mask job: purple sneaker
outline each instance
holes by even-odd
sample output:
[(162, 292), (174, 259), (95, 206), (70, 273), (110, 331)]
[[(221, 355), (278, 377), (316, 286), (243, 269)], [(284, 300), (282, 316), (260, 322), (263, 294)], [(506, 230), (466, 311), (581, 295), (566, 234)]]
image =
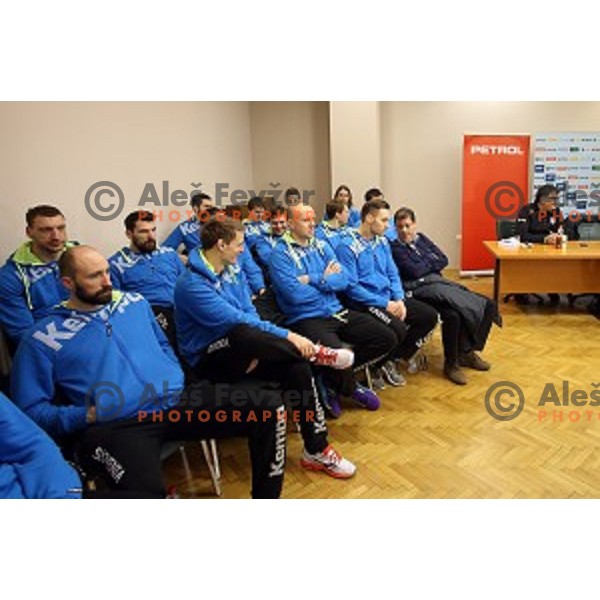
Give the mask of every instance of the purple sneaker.
[(321, 376), (316, 375), (315, 380), (319, 394), (319, 398), (323, 405), (329, 417), (336, 419), (340, 417), (342, 410), (339, 399), (339, 395), (326, 387)]
[(365, 409), (373, 411), (379, 409), (381, 403), (379, 398), (375, 392), (357, 383), (356, 387), (351, 396), (354, 401)]
[(331, 418), (335, 419), (339, 418), (342, 412), (341, 405), (339, 399), (339, 395), (329, 390), (328, 390), (326, 395), (323, 399), (323, 403), (328, 414)]

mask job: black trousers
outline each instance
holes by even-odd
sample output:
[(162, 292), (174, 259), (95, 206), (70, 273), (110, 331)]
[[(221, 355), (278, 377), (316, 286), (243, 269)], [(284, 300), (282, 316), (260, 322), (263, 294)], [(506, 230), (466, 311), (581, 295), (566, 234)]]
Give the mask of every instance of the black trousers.
[[(238, 325), (230, 330), (226, 336), (212, 343), (203, 354), (196, 372), (198, 376), (206, 377), (215, 382), (240, 382), (250, 377), (276, 382), (280, 387), (285, 405), (297, 412), (305, 448), (310, 453), (322, 452), (327, 446), (327, 429), (323, 407), (320, 401), (314, 377), (310, 365), (291, 342), (247, 325)], [(249, 367), (256, 359), (258, 363), (251, 373), (247, 373)]]
[(338, 370), (327, 368), (322, 369), (323, 375), (326, 385), (335, 391), (345, 396), (351, 395), (356, 386), (353, 371), (362, 367), (377, 363), (394, 349), (398, 343), (398, 338), (394, 332), (371, 315), (350, 309), (346, 309), (330, 317), (322, 318), (311, 318), (298, 321), (291, 326), (294, 330), (315, 342), (334, 348), (341, 348), (347, 345), (351, 345), (355, 356), (355, 362), (353, 368)]
[(404, 321), (386, 310), (375, 307), (370, 307), (363, 309), (395, 332), (398, 342), (391, 355), (392, 358), (406, 360), (412, 357), (427, 340), (438, 323), (438, 314), (435, 309), (421, 301), (411, 298), (405, 298), (406, 314)]
[(151, 308), (154, 314), (156, 321), (163, 331), (175, 353), (178, 355), (177, 346), (175, 322), (173, 308), (153, 305)]
[(258, 296), (253, 300), (253, 304), (262, 320), (271, 322), (276, 325), (282, 326), (285, 322), (286, 318), (282, 312), (278, 304), (274, 292), (269, 287), (263, 294)]
[(470, 346), (468, 337), (462, 323), (461, 315), (453, 308), (446, 306), (441, 306), (438, 308), (442, 322), (442, 340), (446, 365), (451, 366), (457, 366), (460, 354), (468, 352)]
[(186, 389), (178, 406), (167, 411), (144, 415), (140, 413), (137, 418), (91, 425), (80, 435), (75, 445), (76, 459), (88, 476), (95, 477), (99, 475), (110, 490), (114, 490), (116, 497), (149, 498), (164, 498), (166, 493), (162, 472), (160, 456), (163, 445), (170, 441), (195, 441), (212, 438), (247, 437), (252, 467), (252, 498), (279, 498), (282, 489), (285, 460), (286, 434), (285, 410), (280, 399), (271, 397), (271, 407), (264, 408), (245, 403), (238, 405), (234, 395), (247, 393), (242, 386), (229, 386), (228, 392), (205, 381), (196, 383)]
[(459, 356), (475, 350), (483, 350), (493, 323), (496, 308), (494, 303), (490, 300), (486, 306), (483, 319), (475, 335), (471, 337), (468, 333), (462, 317), (457, 310), (445, 304), (436, 304), (432, 302), (430, 304), (439, 311), (442, 322), (442, 340), (446, 365), (453, 366), (457, 365)]

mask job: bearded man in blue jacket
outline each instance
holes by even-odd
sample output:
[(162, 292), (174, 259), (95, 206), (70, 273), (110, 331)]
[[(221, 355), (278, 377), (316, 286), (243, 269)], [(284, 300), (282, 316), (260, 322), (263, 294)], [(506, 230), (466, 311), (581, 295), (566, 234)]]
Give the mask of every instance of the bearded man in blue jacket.
[(176, 280), (186, 269), (174, 249), (167, 246), (158, 247), (156, 239), (156, 225), (153, 213), (144, 211), (134, 211), (124, 219), (125, 232), (130, 242), (129, 247), (124, 247), (108, 259), (112, 286), (120, 291), (140, 293), (149, 302), (157, 320), (173, 348), (176, 348), (176, 338), (173, 311), (173, 299)]
[(248, 409), (240, 406), (237, 420), (232, 416), (229, 392), (235, 393), (233, 386), (216, 396), (215, 387), (200, 381), (184, 391), (184, 375), (169, 343), (155, 320), (149, 304), (140, 294), (113, 292), (107, 261), (92, 247), (80, 246), (66, 251), (58, 261), (62, 280), (69, 293), (69, 299), (51, 311), (49, 315), (31, 328), (23, 338), (15, 357), (12, 378), (12, 399), (23, 411), (54, 438), (69, 436), (75, 439), (75, 452), (86, 473), (100, 474), (109, 488), (146, 497), (166, 497), (159, 454), (164, 442), (248, 435), (252, 465), (252, 496), (277, 498), (281, 490), (285, 457), (285, 424), (280, 417), (284, 408), (276, 397), (266, 410), (252, 420), (247, 419)]

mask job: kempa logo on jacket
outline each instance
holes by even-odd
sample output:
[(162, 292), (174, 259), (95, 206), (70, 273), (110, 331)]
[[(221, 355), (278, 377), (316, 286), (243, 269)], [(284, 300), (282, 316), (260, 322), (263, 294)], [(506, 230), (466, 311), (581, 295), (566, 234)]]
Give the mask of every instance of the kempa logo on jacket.
[(35, 332), (32, 337), (41, 342), (49, 348), (57, 352), (63, 347), (59, 340), (67, 340), (71, 339), (91, 322), (95, 319), (107, 321), (110, 315), (114, 310), (122, 314), (129, 304), (143, 300), (143, 296), (136, 294), (122, 294), (117, 292), (113, 294), (113, 298), (116, 300), (117, 304), (111, 307), (110, 305), (89, 316), (78, 313), (76, 317), (64, 319), (57, 327), (57, 321), (50, 321), (46, 326), (45, 331), (39, 330)]
[(147, 254), (140, 254), (129, 251), (121, 250), (110, 260), (110, 266), (115, 268), (122, 274), (127, 270), (137, 265), (141, 261), (146, 260), (150, 260), (155, 257), (175, 252), (171, 247), (160, 247)]

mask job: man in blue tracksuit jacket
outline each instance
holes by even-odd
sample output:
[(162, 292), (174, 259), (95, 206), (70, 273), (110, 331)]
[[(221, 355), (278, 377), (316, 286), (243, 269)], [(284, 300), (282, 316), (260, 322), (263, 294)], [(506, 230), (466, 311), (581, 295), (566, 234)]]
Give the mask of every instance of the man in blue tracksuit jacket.
[(172, 346), (176, 349), (176, 338), (173, 311), (173, 298), (176, 279), (186, 270), (176, 251), (168, 247), (157, 247), (155, 219), (153, 213), (142, 211), (134, 211), (125, 218), (125, 230), (131, 246), (122, 249), (109, 258), (111, 281), (114, 288), (122, 291), (140, 293), (149, 302), (157, 320)]
[(230, 265), (220, 273), (216, 272), (201, 249), (198, 248), (190, 254), (187, 271), (175, 287), (176, 320), (180, 350), (183, 359), (192, 367), (196, 367), (202, 358), (202, 354), (210, 344), (222, 338), (236, 325), (244, 324), (283, 339), (287, 339), (288, 331), (260, 319), (251, 301), (249, 286), (244, 273)]
[(255, 254), (257, 258), (257, 263), (263, 271), (268, 279), (268, 267), (271, 253), (278, 242), (287, 229), (287, 215), (284, 210), (280, 209), (271, 215), (268, 229), (261, 234), (255, 241)]
[(5, 396), (0, 393), (0, 498), (55, 498), (64, 499), (81, 497), (81, 482), (77, 473), (63, 458), (59, 449), (47, 434)]
[(253, 256), (256, 260), (255, 246), (258, 239), (270, 231), (269, 222), (262, 219), (271, 218), (265, 209), (263, 198), (257, 196), (250, 199), (247, 206), (249, 213), (248, 218), (244, 220), (245, 233), (244, 234), (246, 245)]
[(405, 378), (399, 373), (395, 360), (409, 360), (415, 355), (431, 334), (438, 321), (438, 314), (434, 309), (426, 304), (405, 296), (397, 268), (393, 260), (389, 242), (384, 234), (388, 227), (390, 217), (389, 204), (383, 200), (371, 200), (363, 205), (361, 213), (361, 225), (359, 229), (351, 231), (337, 248), (337, 256), (348, 274), (350, 284), (345, 292), (346, 301), (349, 306), (369, 313), (391, 329), (397, 335), (397, 344), (390, 358), (381, 364), (381, 374), (392, 386), (405, 385)]
[[(288, 209), (288, 231), (277, 244), (271, 255), (269, 268), (273, 287), (280, 307), (292, 328), (315, 342), (319, 342), (333, 348), (341, 348), (346, 343), (354, 346), (356, 368), (373, 363), (388, 355), (396, 343), (396, 336), (386, 327), (369, 315), (357, 311), (344, 309), (336, 294), (344, 292), (349, 284), (347, 274), (337, 260), (333, 251), (329, 245), (314, 238), (315, 220), (313, 209), (305, 204)], [(337, 371), (325, 370), (323, 376), (328, 386), (333, 393), (329, 395), (329, 406), (339, 415), (338, 395), (351, 396), (357, 403), (371, 410), (379, 408), (380, 402), (375, 393), (357, 384), (351, 369)]]
[[(364, 202), (366, 203), (375, 200), (384, 200), (384, 196), (382, 191), (378, 188), (371, 188), (365, 192), (364, 197)], [(392, 219), (390, 219), (384, 234), (388, 241), (392, 242), (398, 240), (398, 235), (394, 224)], [(358, 218), (354, 227), (358, 228), (361, 224), (362, 220), (361, 216), (362, 212), (359, 210)]]
[[(195, 214), (188, 220), (178, 225), (162, 244), (163, 247), (170, 247), (177, 251), (183, 243), (187, 255), (200, 245), (200, 232), (204, 224), (215, 214), (219, 214), (221, 218), (225, 218), (225, 211), (219, 211), (214, 205), (210, 196), (203, 193), (192, 195), (191, 204)], [(262, 272), (254, 260), (249, 249), (245, 245), (243, 254), (239, 261), (237, 266), (244, 271), (253, 294), (258, 295), (264, 293), (266, 286)]]
[(198, 375), (208, 377), (217, 383), (241, 381), (249, 375), (265, 380), (278, 382), (297, 413), (305, 447), (301, 463), (307, 469), (322, 471), (336, 478), (350, 478), (355, 472), (354, 465), (339, 455), (327, 441), (327, 430), (324, 415), (308, 359), (319, 361), (330, 356), (334, 359), (344, 354), (317, 347), (309, 340), (260, 318), (251, 301), (249, 288), (243, 272), (232, 269), (243, 250), (244, 228), (238, 220), (215, 218), (204, 226), (201, 233), (202, 247), (191, 253), (186, 274), (179, 278), (175, 291), (175, 314), (179, 346), (182, 357)]
[(323, 220), (315, 229), (315, 237), (320, 240), (328, 243), (335, 252), (337, 247), (348, 234), (349, 230), (347, 226), (349, 215), (348, 205), (339, 199), (328, 202), (325, 209), (325, 216)]
[[(214, 414), (217, 408), (229, 411), (228, 396), (222, 394), (216, 403), (214, 386), (199, 381), (193, 391), (195, 404), (190, 404), (189, 390), (183, 393), (184, 375), (167, 340), (154, 318), (148, 302), (139, 294), (112, 291), (107, 261), (93, 248), (82, 246), (65, 251), (59, 262), (63, 284), (69, 289), (69, 300), (56, 308), (44, 319), (32, 327), (23, 338), (14, 360), (12, 380), (12, 397), (15, 403), (39, 425), (54, 437), (75, 436), (76, 454), (87, 472), (101, 472), (110, 488), (120, 491), (138, 492), (142, 497), (165, 497), (159, 457), (163, 441), (249, 435), (254, 476), (252, 492), (255, 497), (277, 497), (281, 490), (285, 442), (275, 420), (276, 410), (282, 410), (281, 402), (264, 422), (231, 421), (228, 417), (219, 421)], [(198, 417), (199, 408), (208, 416), (203, 423)]]
[[(253, 302), (261, 319), (270, 321), (276, 324), (283, 324), (285, 321), (285, 317), (277, 303), (275, 295), (270, 285), (270, 277), (268, 267), (271, 254), (276, 244), (287, 229), (287, 217), (286, 212), (282, 209), (276, 209), (270, 216), (267, 230), (256, 237), (254, 244), (254, 255), (256, 258), (256, 263), (260, 267), (267, 285), (265, 292), (254, 298)], [(248, 230), (246, 226), (245, 240), (247, 240), (247, 234)]]
[(210, 212), (214, 207), (214, 203), (209, 195), (199, 191), (191, 193), (190, 205), (194, 214), (190, 218), (176, 226), (164, 241), (162, 245), (171, 248), (177, 252), (183, 244), (185, 253), (188, 253), (196, 247), (199, 243), (199, 232), (202, 223), (206, 222), (210, 217)]
[(57, 261), (65, 248), (76, 244), (67, 240), (65, 217), (55, 206), (39, 205), (28, 210), (26, 217), (27, 226), (26, 232), (31, 241), (22, 244), (10, 257), (0, 271), (0, 323), (7, 335), (12, 354), (24, 333), (38, 320), (44, 317), (52, 306), (67, 298), (67, 293), (59, 279)]

